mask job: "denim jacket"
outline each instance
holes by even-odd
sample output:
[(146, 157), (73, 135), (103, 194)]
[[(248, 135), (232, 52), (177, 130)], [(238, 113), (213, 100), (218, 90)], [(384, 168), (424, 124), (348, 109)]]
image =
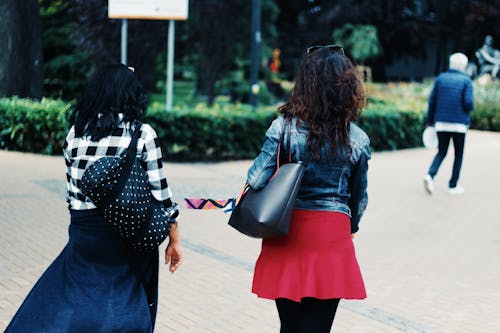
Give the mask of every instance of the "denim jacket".
[(283, 146), (285, 151), (289, 144), (290, 152), (286, 151), (284, 155), (288, 156), (291, 151), (292, 161), (302, 160), (306, 166), (304, 175), (294, 207), (298, 209), (332, 211), (344, 213), (351, 217), (351, 232), (355, 232), (359, 229), (358, 224), (367, 205), (367, 181), (368, 161), (371, 157), (368, 135), (355, 124), (350, 123), (350, 141), (352, 152), (349, 158), (349, 149), (345, 148), (342, 151), (344, 158), (339, 158), (337, 154), (330, 158), (328, 156), (328, 144), (321, 148), (321, 159), (316, 162), (308, 152), (307, 138), (308, 132), (307, 124), (302, 122), (298, 126), (295, 118), (284, 127), (284, 118), (280, 115), (272, 124), (266, 133), (265, 140), (261, 151), (248, 171), (247, 182), (253, 189), (259, 189), (265, 186), (276, 170), (278, 147), (282, 129), (286, 129)]

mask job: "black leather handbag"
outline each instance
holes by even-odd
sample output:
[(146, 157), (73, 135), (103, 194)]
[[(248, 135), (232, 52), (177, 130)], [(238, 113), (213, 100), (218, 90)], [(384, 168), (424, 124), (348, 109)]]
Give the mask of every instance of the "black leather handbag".
[(121, 237), (137, 251), (155, 251), (158, 247), (169, 235), (172, 216), (177, 209), (175, 203), (171, 208), (166, 208), (152, 196), (147, 174), (140, 162), (136, 157), (137, 149), (137, 142), (140, 135), (141, 123), (136, 123), (130, 144), (126, 151), (118, 157), (101, 157), (86, 169), (82, 177), (80, 188), (85, 195), (90, 198), (97, 207), (103, 210), (105, 220), (111, 224)]
[(244, 192), (239, 202), (233, 211), (229, 220), (229, 224), (240, 232), (251, 237), (258, 238), (267, 238), (285, 236), (288, 232), (291, 218), (297, 194), (304, 174), (305, 165), (302, 161), (294, 162), (291, 161), (290, 145), (290, 130), (288, 133), (288, 160), (285, 165), (280, 166), (280, 158), (284, 135), (286, 128), (286, 121), (285, 120), (278, 145), (277, 160), (277, 169), (274, 175), (269, 182), (264, 188), (257, 190), (251, 188)]

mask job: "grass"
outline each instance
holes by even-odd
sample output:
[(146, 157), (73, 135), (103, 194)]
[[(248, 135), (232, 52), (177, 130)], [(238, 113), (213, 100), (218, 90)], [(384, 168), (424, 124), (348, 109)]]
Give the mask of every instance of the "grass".
[[(208, 110), (214, 112), (238, 111), (249, 112), (253, 110), (251, 105), (238, 102), (234, 103), (230, 101), (230, 97), (226, 95), (220, 95), (216, 96), (213, 106), (208, 106), (205, 98), (196, 95), (195, 82), (193, 81), (175, 81), (173, 95), (173, 111), (189, 110)], [(150, 108), (159, 109), (165, 108), (166, 102), (166, 93), (151, 93), (149, 97)], [(258, 111), (268, 111), (277, 109), (276, 105), (266, 105), (262, 103), (258, 105)]]
[[(367, 83), (366, 86), (368, 98), (366, 109), (381, 112), (387, 111), (410, 112), (426, 112), (428, 100), (433, 84), (434, 80), (428, 80), (422, 83)], [(200, 111), (207, 110), (211, 112), (248, 112), (252, 111), (252, 107), (247, 104), (231, 102), (229, 96), (223, 95), (217, 96), (213, 105), (209, 107), (204, 99), (195, 94), (195, 81), (176, 81), (174, 84), (174, 110), (196, 110)], [(476, 104), (500, 105), (500, 81), (498, 80), (486, 85), (481, 85), (477, 82), (474, 83), (474, 96)], [(159, 109), (165, 109), (165, 93), (154, 93), (150, 95), (150, 108)], [(275, 111), (278, 105), (268, 105), (260, 103), (257, 110), (266, 111)], [(289, 82), (285, 82), (290, 91), (293, 83)]]

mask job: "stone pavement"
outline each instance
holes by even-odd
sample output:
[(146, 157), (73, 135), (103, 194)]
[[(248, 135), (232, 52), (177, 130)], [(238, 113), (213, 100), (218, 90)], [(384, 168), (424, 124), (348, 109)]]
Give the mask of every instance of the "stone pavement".
[[(436, 193), (429, 197), (423, 190), (422, 178), (434, 154), (431, 150), (415, 149), (392, 152), (374, 153), (370, 166), (369, 187), (370, 203), (355, 242), (358, 257), (368, 291), (368, 299), (361, 301), (342, 301), (334, 325), (334, 332), (371, 333), (409, 332), (414, 333), (491, 333), (500, 332), (500, 220), (498, 213), (500, 202), (500, 133), (470, 131), (467, 138), (462, 177), (466, 193), (461, 196), (450, 196), (446, 190), (447, 179), (451, 173), (451, 156), (444, 162), (436, 180)], [(177, 272), (171, 275), (163, 264), (160, 271), (160, 302), (156, 332), (279, 332), (279, 322), (273, 302), (257, 298), (250, 293), (253, 264), (259, 252), (259, 241), (244, 237), (226, 225), (228, 216), (219, 211), (183, 210), (180, 223), (186, 260)], [(0, 318), (0, 329), (4, 329), (29, 290), (67, 241), (68, 214), (64, 200), (64, 163), (62, 158), (12, 152), (0, 151)], [(165, 168), (178, 203), (185, 197), (225, 197), (237, 194), (243, 183), (250, 160), (224, 163), (166, 163)]]

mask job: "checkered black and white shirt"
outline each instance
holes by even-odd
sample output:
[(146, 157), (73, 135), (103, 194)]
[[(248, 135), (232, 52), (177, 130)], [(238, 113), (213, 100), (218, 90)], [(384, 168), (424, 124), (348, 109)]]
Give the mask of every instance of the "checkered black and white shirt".
[[(85, 170), (99, 158), (109, 156), (117, 156), (124, 152), (129, 146), (133, 129), (130, 124), (121, 122), (118, 128), (114, 129), (111, 135), (103, 138), (98, 141), (91, 141), (90, 138), (76, 138), (74, 126), (70, 129), (67, 135), (63, 150), (66, 164), (67, 192), (66, 198), (70, 209), (79, 210), (85, 210), (97, 208), (92, 201), (81, 192), (80, 187), (81, 179)], [(168, 186), (166, 177), (163, 170), (162, 159), (162, 155), (157, 136), (153, 128), (147, 124), (142, 124), (141, 129), (141, 135), (138, 140), (137, 151), (137, 157), (142, 161), (148, 176), (152, 194), (157, 201), (168, 202), (167, 207), (171, 205), (170, 199), (172, 194)]]

